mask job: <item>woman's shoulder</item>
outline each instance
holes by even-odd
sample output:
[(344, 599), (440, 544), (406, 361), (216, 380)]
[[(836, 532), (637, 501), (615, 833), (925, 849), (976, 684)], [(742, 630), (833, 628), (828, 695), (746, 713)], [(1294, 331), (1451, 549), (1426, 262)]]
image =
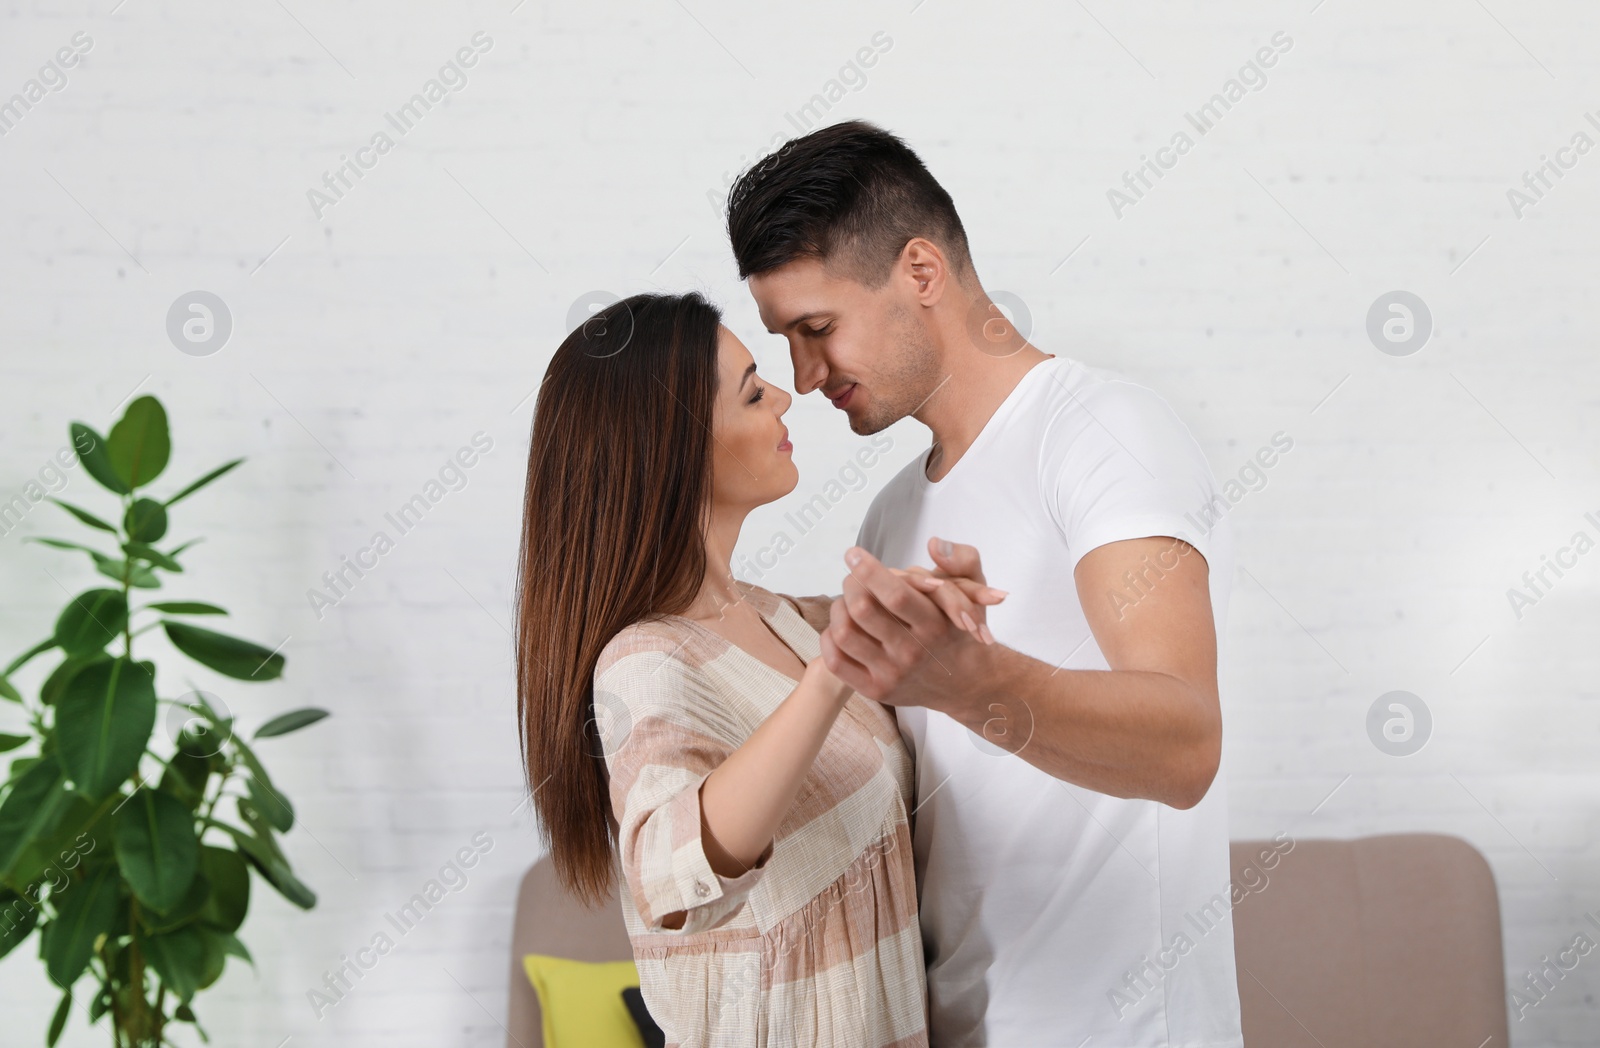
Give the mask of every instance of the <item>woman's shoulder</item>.
[(663, 617), (640, 620), (622, 628), (602, 647), (595, 670), (597, 677), (616, 665), (635, 656), (647, 656), (649, 662), (658, 663), (664, 661), (692, 661), (693, 655), (687, 651), (692, 639), (687, 624), (674, 618)]
[(646, 718), (658, 718), (721, 739), (741, 723), (729, 713), (729, 682), (710, 665), (726, 651), (728, 645), (687, 620), (668, 616), (638, 621), (619, 631), (602, 649), (593, 677), (595, 707), (605, 707), (628, 723), (636, 725)]
[(746, 593), (768, 613), (787, 603), (814, 629), (820, 632), (827, 627), (831, 613), (831, 607), (835, 598), (828, 595), (795, 596), (787, 594), (778, 594), (752, 583), (740, 582)]

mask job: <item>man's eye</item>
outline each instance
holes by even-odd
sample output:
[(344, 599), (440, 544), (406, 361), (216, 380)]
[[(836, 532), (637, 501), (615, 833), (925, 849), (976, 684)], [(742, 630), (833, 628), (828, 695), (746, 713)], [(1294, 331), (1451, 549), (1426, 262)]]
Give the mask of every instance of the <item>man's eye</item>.
[(821, 336), (831, 332), (834, 324), (830, 323), (820, 330), (809, 328), (805, 329), (807, 334), (814, 337)]

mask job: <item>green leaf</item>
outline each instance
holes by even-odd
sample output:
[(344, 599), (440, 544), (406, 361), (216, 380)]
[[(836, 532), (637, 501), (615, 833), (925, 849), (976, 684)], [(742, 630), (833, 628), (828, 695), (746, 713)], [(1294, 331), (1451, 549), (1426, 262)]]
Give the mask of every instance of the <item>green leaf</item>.
[(258, 730), (253, 737), (258, 740), (264, 738), (284, 735), (309, 725), (329, 716), (328, 711), (318, 708), (302, 708), (287, 712), (271, 719)]
[(66, 776), (60, 762), (52, 755), (37, 761), (15, 782), (0, 809), (0, 880), (8, 879), (28, 845), (35, 841), (49, 836), (56, 828), (72, 797), (66, 786)]
[(79, 594), (64, 608), (55, 625), (54, 641), (69, 655), (81, 655), (104, 648), (127, 625), (128, 615), (126, 599), (121, 592), (111, 589), (92, 589)]
[(211, 757), (186, 750), (181, 739), (177, 749), (164, 772), (158, 787), (177, 796), (186, 803), (191, 810), (197, 810), (203, 799), (207, 783), (212, 772)]
[(186, 1004), (200, 987), (207, 968), (207, 948), (202, 930), (199, 926), (191, 924), (170, 932), (139, 938), (148, 960), (168, 989), (172, 991)]
[(180, 563), (168, 555), (157, 550), (143, 542), (131, 541), (123, 544), (122, 549), (131, 557), (136, 557), (150, 562), (171, 572), (180, 573), (184, 570)]
[(285, 862), (269, 862), (253, 852), (245, 851), (246, 858), (282, 896), (293, 904), (305, 910), (314, 908), (317, 898), (314, 892), (296, 877)]
[(0, 752), (8, 752), (33, 741), (33, 737), (29, 736), (0, 733)]
[(248, 862), (287, 900), (305, 910), (314, 908), (317, 896), (295, 876), (274, 846), (269, 846), (247, 831), (215, 819), (207, 818), (206, 824), (228, 833)]
[(234, 932), (241, 926), (248, 910), (250, 882), (248, 864), (240, 852), (211, 845), (202, 845), (200, 859), (201, 870), (211, 885), (211, 894), (200, 914), (202, 919), (219, 930)]
[(7, 676), (15, 671), (39, 654), (49, 650), (57, 645), (57, 639), (53, 636), (39, 643), (15, 659), (8, 665), (0, 676)]
[(86, 525), (115, 534), (117, 533), (117, 528), (86, 510), (49, 495), (50, 500), (65, 509)]
[(203, 925), (197, 925), (204, 948), (204, 961), (198, 987), (204, 989), (214, 984), (223, 972), (228, 951), (228, 939), (233, 937), (226, 933), (219, 933)]
[(227, 611), (221, 607), (208, 603), (192, 601), (155, 602), (145, 607), (149, 609), (171, 614), (207, 614), (228, 615)]
[(53, 757), (53, 753), (36, 756), (16, 758), (12, 760), (9, 766), (7, 778), (5, 785), (9, 786), (20, 780), (26, 772), (49, 757)]
[(48, 537), (28, 536), (21, 541), (28, 542), (36, 542), (59, 549), (80, 550), (88, 553), (99, 560), (108, 558), (101, 552), (91, 547), (76, 542)]
[[(13, 702), (22, 703), (23, 699), (21, 695), (4, 675), (0, 675), (0, 697)], [(50, 645), (53, 646), (53, 640)]]
[(81, 657), (67, 657), (53, 670), (40, 687), (40, 698), (45, 705), (53, 705), (59, 698), (72, 678), (83, 669), (96, 662), (108, 660), (113, 657), (103, 651), (95, 651)]
[(210, 758), (212, 770), (222, 772), (228, 765), (221, 752), (225, 744), (234, 738), (233, 718), (222, 716), (209, 702), (205, 692), (195, 688), (184, 697), (189, 700), (181, 705), (184, 710), (198, 715), (185, 720), (177, 742), (179, 750)]
[(118, 494), (127, 494), (131, 490), (118, 475), (108, 456), (106, 440), (90, 427), (80, 422), (72, 422), (68, 428), (79, 459), (91, 477), (103, 486)]
[(147, 908), (139, 912), (141, 923), (152, 933), (166, 932), (201, 918), (204, 913), (212, 891), (211, 884), (205, 874), (197, 869), (182, 900), (169, 911), (159, 914)]
[(22, 540), (36, 542), (56, 548), (81, 550), (92, 553), (100, 552), (93, 548), (77, 542), (49, 537), (29, 536)]
[(147, 395), (134, 400), (117, 423), (111, 429), (107, 443), (107, 455), (116, 475), (130, 490), (147, 484), (162, 472), (170, 457), (170, 437), (165, 410), (155, 397)]
[(242, 680), (263, 681), (280, 677), (285, 660), (282, 655), (253, 642), (176, 621), (162, 620), (162, 624), (170, 640), (180, 651), (204, 665), (226, 676)]
[(85, 866), (115, 861), (111, 818), (96, 818), (97, 807), (81, 794), (73, 793), (72, 799), (48, 845), (48, 858), (59, 867), (69, 870), (81, 865)]
[(37, 925), (39, 910), (29, 899), (8, 888), (0, 888), (0, 958), (4, 956), (27, 939)]
[(117, 861), (134, 895), (147, 906), (165, 915), (185, 899), (198, 867), (199, 849), (190, 809), (177, 798), (155, 789), (139, 788), (118, 812), (114, 838)]
[(236, 806), (240, 817), (246, 824), (263, 847), (275, 860), (287, 867), (288, 861), (286, 856), (282, 851), (271, 826), (256, 807), (253, 802), (244, 798), (236, 798)]
[(127, 581), (129, 585), (140, 588), (159, 588), (160, 583), (150, 571), (148, 564), (134, 563), (130, 571), (128, 562), (120, 558), (113, 558), (101, 552), (79, 544), (63, 542), (59, 540), (39, 539), (30, 536), (22, 541), (37, 541), (60, 548), (72, 548), (84, 550), (93, 558), (98, 572), (120, 584), (124, 581), (124, 576), (129, 575)]
[(157, 703), (150, 663), (136, 663), (122, 657), (91, 664), (82, 669), (67, 685), (57, 703), (56, 731), (61, 761), (79, 791), (98, 801), (135, 773), (155, 725)]
[(123, 526), (131, 538), (143, 542), (154, 542), (160, 540), (166, 533), (168, 526), (168, 517), (165, 505), (157, 500), (142, 497), (135, 500), (128, 508), (124, 516)]
[(226, 463), (210, 472), (192, 483), (173, 496), (166, 500), (165, 505), (169, 507), (216, 479), (245, 461), (245, 458), (238, 458)]
[(242, 798), (238, 802), (242, 818), (277, 847), (261, 822), (282, 832), (287, 832), (293, 824), (293, 810), (287, 798), (278, 791), (252, 747), (236, 736), (233, 741), (241, 759), (250, 773), (248, 788), (251, 800), (248, 804)]
[(43, 951), (49, 977), (58, 987), (69, 988), (83, 971), (92, 955), (96, 938), (102, 934), (111, 934), (115, 929), (120, 878), (115, 865), (107, 864), (89, 873), (85, 879), (67, 888), (61, 900), (52, 895), (52, 902), (56, 902), (56, 917), (47, 924), (44, 932)]
[(54, 890), (65, 885), (66, 880), (82, 860), (77, 853), (82, 846), (79, 839), (85, 835), (83, 830), (94, 814), (94, 807), (82, 796), (69, 791), (67, 803), (49, 833), (37, 837), (25, 847), (11, 868), (9, 882), (20, 890), (25, 886), (34, 887), (43, 879)]
[(225, 950), (227, 954), (238, 957), (254, 967), (254, 961), (245, 945), (234, 935), (230, 933), (224, 933)]
[(287, 797), (278, 792), (271, 782), (252, 775), (248, 779), (247, 786), (254, 807), (266, 820), (271, 827), (281, 833), (287, 832), (292, 828), (294, 817), (293, 808)]
[(98, 1020), (110, 1007), (113, 1001), (112, 992), (108, 984), (103, 983), (90, 1004), (88, 1011), (88, 1020), (91, 1025), (95, 1024)]
[(54, 1048), (59, 1040), (71, 1011), (73, 997), (69, 988), (63, 995), (57, 1007), (47, 1032), (46, 1048)]

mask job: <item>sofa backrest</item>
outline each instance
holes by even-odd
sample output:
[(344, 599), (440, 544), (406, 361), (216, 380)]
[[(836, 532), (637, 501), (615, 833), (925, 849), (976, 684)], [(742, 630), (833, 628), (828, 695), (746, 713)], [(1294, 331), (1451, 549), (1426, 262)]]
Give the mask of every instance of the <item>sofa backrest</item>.
[[(1439, 833), (1377, 835), (1353, 840), (1305, 839), (1231, 841), (1232, 876), (1239, 890), (1230, 895), (1242, 1021), (1248, 1048), (1507, 1048), (1507, 1013), (1498, 898), (1492, 872), (1481, 855), (1466, 841)], [(523, 970), (522, 956), (534, 952), (589, 961), (625, 960), (633, 957), (616, 896), (603, 907), (586, 910), (563, 890), (546, 856), (531, 866), (520, 886), (513, 931), (507, 1048), (543, 1048), (539, 1002)]]
[(1262, 870), (1261, 856), (1275, 841), (1232, 841), (1233, 881), (1245, 891), (1233, 910), (1236, 964), (1245, 1044), (1267, 1048), (1463, 1048), (1505, 1048), (1508, 1044), (1507, 1007), (1499, 903), (1493, 875), (1482, 854), (1461, 838), (1434, 833), (1405, 833), (1344, 840), (1305, 839), (1280, 852), (1274, 869)]
[(614, 893), (604, 906), (588, 909), (565, 891), (548, 856), (541, 857), (525, 874), (520, 885), (513, 926), (511, 958), (512, 973), (507, 1022), (507, 1048), (543, 1048), (542, 1019), (539, 1002), (523, 966), (523, 956), (534, 953), (592, 962), (628, 960), (633, 957), (630, 941), (625, 930), (620, 903)]

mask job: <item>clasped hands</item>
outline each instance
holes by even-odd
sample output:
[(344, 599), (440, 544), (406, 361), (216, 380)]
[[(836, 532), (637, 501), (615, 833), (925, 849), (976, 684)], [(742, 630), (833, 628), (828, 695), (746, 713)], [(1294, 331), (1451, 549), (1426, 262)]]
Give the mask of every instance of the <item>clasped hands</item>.
[(985, 607), (1000, 603), (1007, 593), (987, 585), (976, 548), (933, 537), (927, 546), (936, 568), (890, 569), (860, 547), (853, 547), (844, 555), (849, 572), (841, 595), (832, 604), (829, 626), (821, 633), (820, 650), (830, 672), (861, 695), (891, 705), (914, 705), (938, 708), (943, 698), (958, 693), (962, 674), (996, 642), (986, 623)]

